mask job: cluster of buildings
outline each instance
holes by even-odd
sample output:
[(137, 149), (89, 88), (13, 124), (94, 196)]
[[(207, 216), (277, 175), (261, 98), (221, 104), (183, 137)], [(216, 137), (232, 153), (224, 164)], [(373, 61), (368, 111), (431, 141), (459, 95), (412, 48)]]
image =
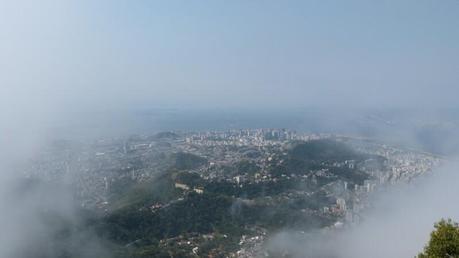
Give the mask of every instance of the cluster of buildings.
[(191, 144), (207, 146), (227, 145), (228, 146), (266, 146), (279, 144), (286, 141), (297, 140), (307, 140), (318, 139), (329, 136), (325, 134), (309, 134), (297, 133), (296, 131), (285, 129), (245, 129), (243, 130), (215, 131), (211, 131), (185, 134), (186, 143)]
[[(324, 205), (318, 212), (327, 216), (334, 216), (338, 218), (336, 228), (347, 224), (358, 223), (362, 209), (368, 207), (368, 195), (382, 186), (412, 179), (430, 171), (441, 162), (440, 158), (429, 154), (390, 146), (367, 140), (324, 134), (307, 134), (284, 129), (248, 129), (244, 130), (193, 132), (176, 132), (165, 134), (161, 137), (155, 136), (135, 136), (124, 138), (102, 139), (91, 143), (59, 145), (46, 150), (37, 157), (25, 171), (26, 175), (31, 177), (36, 176), (48, 180), (65, 179), (73, 186), (83, 206), (105, 209), (109, 204), (111, 194), (126, 182), (134, 183), (149, 179), (171, 167), (170, 154), (181, 152), (191, 153), (207, 159), (207, 164), (189, 170), (188, 172), (197, 174), (205, 181), (225, 181), (241, 187), (252, 184), (259, 184), (268, 182), (275, 183), (281, 180), (317, 183), (319, 179), (333, 179), (334, 175), (326, 169), (319, 169), (306, 174), (286, 173), (275, 177), (270, 174), (269, 166), (274, 162), (283, 163), (282, 157), (286, 155), (286, 146), (293, 141), (306, 141), (329, 138), (347, 143), (359, 152), (380, 157), (383, 161), (376, 162), (370, 158), (358, 164), (354, 159), (328, 164), (336, 168), (358, 169), (369, 175), (369, 179), (364, 180), (362, 184), (353, 184), (345, 180), (332, 180), (315, 191), (324, 191), (330, 197), (335, 199), (335, 203)], [(241, 248), (235, 257), (251, 257), (259, 249), (266, 237), (264, 234), (243, 237), (240, 242)], [(175, 181), (175, 187), (186, 192), (193, 191), (199, 194), (204, 192), (204, 188), (191, 186)], [(240, 166), (240, 161), (249, 161), (252, 171), (247, 171), (245, 166)], [(150, 210), (155, 211), (168, 204), (154, 204)], [(306, 191), (297, 194), (310, 196), (315, 193)], [(198, 249), (193, 248), (193, 252), (198, 254)]]

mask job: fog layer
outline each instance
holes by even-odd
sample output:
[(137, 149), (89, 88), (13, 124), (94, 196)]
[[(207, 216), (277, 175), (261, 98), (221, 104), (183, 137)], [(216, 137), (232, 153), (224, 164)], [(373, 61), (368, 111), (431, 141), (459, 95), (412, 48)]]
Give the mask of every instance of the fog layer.
[(405, 184), (390, 187), (374, 194), (372, 201), (372, 207), (362, 214), (363, 218), (362, 222), (348, 228), (324, 232), (308, 233), (304, 235), (292, 232), (282, 232), (271, 240), (268, 249), (277, 250), (283, 250), (294, 255), (294, 257), (332, 257), (341, 258), (392, 257), (396, 258), (413, 257), (421, 252), (428, 240), (434, 224), (444, 217), (459, 221), (459, 208), (456, 204), (459, 191), (456, 185), (459, 181), (458, 164), (455, 162), (438, 169), (431, 174), (423, 178), (419, 178), (409, 185)]

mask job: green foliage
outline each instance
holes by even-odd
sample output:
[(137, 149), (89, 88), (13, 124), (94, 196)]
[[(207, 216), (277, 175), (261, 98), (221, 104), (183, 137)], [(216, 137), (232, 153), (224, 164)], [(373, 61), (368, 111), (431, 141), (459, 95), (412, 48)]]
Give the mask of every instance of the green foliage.
[(289, 152), (290, 156), (294, 159), (299, 160), (311, 160), (317, 162), (343, 161), (353, 159), (362, 159), (362, 154), (357, 153), (350, 148), (345, 144), (341, 142), (333, 140), (327, 139), (323, 140), (314, 140), (299, 144), (294, 147)]
[(262, 182), (256, 183), (247, 183), (240, 187), (236, 183), (221, 181), (223, 182), (213, 182), (205, 184), (205, 191), (208, 192), (235, 197), (240, 197), (252, 199), (253, 198), (268, 196), (274, 196), (283, 193), (283, 192), (297, 188), (300, 184), (293, 180), (289, 180), (280, 178), (277, 182), (269, 181)]
[(152, 179), (130, 187), (125, 190), (121, 197), (116, 199), (115, 197), (120, 197), (117, 194), (113, 199), (113, 204), (111, 204), (111, 209), (115, 210), (120, 209), (127, 207), (140, 207), (158, 202), (164, 203), (174, 199), (178, 197), (180, 193), (175, 187), (171, 175), (172, 172), (168, 171), (168, 172)]
[[(193, 154), (180, 152), (169, 156), (165, 161), (169, 170), (146, 182), (138, 183), (128, 178), (112, 184), (110, 213), (93, 220), (91, 227), (101, 238), (117, 245), (116, 257), (195, 257), (200, 256), (223, 257), (230, 252), (239, 249), (239, 240), (242, 234), (249, 234), (257, 227), (275, 231), (284, 228), (290, 228), (306, 230), (331, 225), (336, 219), (316, 212), (319, 208), (335, 203), (323, 192), (319, 191), (310, 196), (301, 193), (306, 190), (317, 190), (318, 186), (340, 178), (350, 182), (361, 183), (368, 176), (356, 168), (350, 168), (344, 165), (338, 166), (332, 163), (351, 159), (357, 162), (364, 160), (368, 157), (355, 152), (342, 143), (329, 140), (322, 140), (296, 144), (288, 152), (286, 156), (281, 155), (270, 164), (272, 175), (277, 179), (272, 181), (235, 183), (230, 181), (207, 181), (202, 179), (199, 174), (191, 171), (207, 163), (205, 158)], [(261, 169), (254, 161), (242, 160), (229, 167), (224, 167), (229, 174), (234, 173), (245, 176), (252, 176)], [(314, 169), (326, 169), (327, 176), (317, 176), (314, 184), (309, 180), (299, 180), (289, 174), (305, 174)], [(192, 187), (203, 187), (204, 193), (200, 194), (175, 188), (174, 182), (179, 182)], [(199, 247), (199, 253), (195, 256), (191, 250), (192, 246)], [(213, 237), (204, 239), (202, 235), (210, 235)]]
[(250, 175), (253, 175), (261, 170), (261, 168), (253, 162), (252, 162), (248, 160), (242, 160), (235, 164), (237, 170), (239, 174), (243, 174), (246, 173)]
[(459, 257), (459, 227), (458, 223), (454, 222), (450, 219), (446, 220), (443, 219), (434, 225), (434, 231), (430, 235), (430, 239), (428, 243), (425, 247), (423, 252), (418, 255), (418, 258), (440, 258), (455, 257)]
[(194, 169), (207, 163), (207, 159), (204, 158), (190, 153), (178, 152), (180, 153), (175, 153), (173, 156), (174, 164), (174, 168), (178, 169), (179, 170), (185, 170)]
[[(296, 143), (288, 152), (282, 163), (277, 160), (273, 160), (270, 170), (270, 174), (275, 177), (279, 177), (292, 174), (304, 175), (316, 170), (325, 169), (335, 177), (331, 178), (317, 178), (318, 184), (325, 184), (335, 180), (340, 179), (357, 184), (362, 184), (369, 176), (355, 167), (351, 168), (344, 166), (335, 166), (334, 163), (342, 163), (347, 160), (352, 160), (357, 163), (361, 162), (371, 157), (355, 151), (342, 142), (328, 139)], [(376, 163), (383, 162), (378, 159), (374, 159)]]
[(350, 182), (357, 184), (362, 185), (364, 181), (365, 180), (369, 178), (368, 174), (364, 172), (357, 169), (351, 169), (347, 167), (329, 167), (329, 172), (333, 174), (339, 178), (344, 180)]
[(200, 233), (208, 233), (220, 228), (223, 232), (227, 226), (234, 222), (230, 212), (230, 208), (232, 203), (232, 199), (219, 195), (190, 193), (184, 200), (176, 201), (170, 203), (158, 212), (153, 212), (147, 208), (135, 206), (129, 206), (112, 213), (103, 220), (99, 231), (103, 233), (110, 239), (121, 243), (126, 243), (140, 239), (162, 239), (166, 237), (175, 237), (183, 233), (193, 232)]
[(289, 208), (293, 210), (299, 210), (305, 208), (316, 210), (328, 205), (332, 205), (334, 202), (334, 198), (329, 197), (325, 191), (320, 191), (316, 192), (312, 195), (304, 198), (300, 198), (292, 200), (289, 204)]
[(204, 180), (196, 173), (184, 172), (180, 172), (176, 174), (175, 175), (175, 181), (180, 183), (185, 184), (191, 187), (201, 186), (204, 184)]

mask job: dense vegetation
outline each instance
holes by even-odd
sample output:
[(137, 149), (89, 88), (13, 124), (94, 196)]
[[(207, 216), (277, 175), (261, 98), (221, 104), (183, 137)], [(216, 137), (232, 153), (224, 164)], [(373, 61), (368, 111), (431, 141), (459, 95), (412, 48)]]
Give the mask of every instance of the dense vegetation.
[[(223, 180), (207, 181), (203, 179), (196, 173), (190, 171), (207, 163), (206, 159), (193, 154), (180, 152), (170, 156), (170, 169), (151, 180), (138, 184), (127, 183), (124, 193), (113, 199), (112, 210), (108, 215), (98, 220), (93, 224), (100, 237), (120, 245), (119, 256), (144, 257), (185, 257), (192, 252), (185, 247), (176, 245), (183, 239), (193, 239), (199, 247), (201, 253), (217, 255), (219, 251), (234, 251), (242, 234), (250, 234), (250, 228), (259, 227), (275, 231), (283, 228), (306, 229), (318, 228), (332, 224), (336, 219), (312, 212), (335, 202), (322, 191), (318, 191), (311, 196), (301, 195), (291, 195), (294, 191), (317, 190), (317, 183), (286, 178), (282, 174), (308, 174), (311, 170), (326, 169), (336, 178), (318, 177), (318, 186), (340, 178), (359, 184), (368, 176), (356, 168), (336, 167), (332, 163), (353, 160), (360, 162), (367, 157), (350, 149), (342, 143), (328, 140), (295, 143), (288, 151), (281, 164), (277, 158), (272, 161), (270, 173), (278, 178), (274, 181), (248, 182), (240, 184)], [(227, 168), (229, 175), (241, 175), (254, 176), (262, 170), (256, 163), (248, 159), (244, 159)], [(187, 185), (191, 191), (185, 191), (175, 188), (175, 181)], [(214, 237), (211, 241), (197, 237), (211, 233)], [(191, 190), (197, 187), (204, 190), (203, 194), (195, 193)]]
[(235, 164), (235, 168), (238, 174), (244, 174), (253, 175), (258, 172), (260, 172), (261, 168), (255, 163), (251, 161), (247, 160), (241, 160)]
[(172, 156), (175, 168), (179, 170), (183, 170), (192, 169), (196, 168), (207, 163), (207, 159), (204, 158), (190, 153), (189, 153), (180, 152), (173, 155)]
[(423, 252), (418, 255), (418, 258), (436, 258), (459, 257), (459, 224), (449, 219), (447, 220), (442, 220), (434, 225), (435, 230), (431, 233), (429, 242), (425, 247)]
[(289, 152), (292, 159), (307, 161), (314, 163), (331, 162), (341, 162), (347, 160), (358, 159), (362, 159), (364, 155), (356, 152), (345, 144), (341, 142), (333, 140), (327, 139), (323, 139), (321, 140), (315, 140), (301, 143), (294, 146)]
[(120, 194), (115, 195), (112, 199), (111, 210), (117, 210), (126, 207), (142, 207), (146, 205), (159, 202), (162, 203), (178, 198), (181, 192), (174, 187), (174, 182), (171, 177), (171, 174), (161, 174), (154, 178), (141, 183), (133, 183), (129, 178), (122, 181), (129, 181), (123, 185), (127, 187), (123, 189), (116, 189), (123, 192)]
[[(164, 156), (165, 170), (156, 174), (153, 178), (140, 182), (130, 177), (122, 177), (111, 184), (105, 214), (86, 214), (77, 225), (69, 224), (48, 213), (48, 217), (55, 221), (53, 232), (63, 246), (63, 252), (70, 249), (65, 248), (73, 238), (72, 232), (91, 232), (89, 239), (95, 239), (106, 247), (100, 257), (196, 257), (190, 246), (199, 246), (199, 254), (222, 258), (229, 252), (237, 250), (239, 241), (243, 234), (249, 235), (259, 228), (273, 232), (287, 228), (304, 231), (331, 225), (337, 220), (333, 215), (325, 215), (318, 212), (322, 207), (333, 205), (335, 200), (319, 187), (338, 178), (354, 183), (360, 183), (368, 177), (355, 166), (336, 166), (336, 162), (343, 163), (348, 160), (354, 160), (357, 165), (368, 157), (353, 151), (340, 142), (323, 140), (317, 141), (295, 143), (284, 153), (280, 153), (268, 164), (270, 176), (276, 180), (247, 181), (240, 183), (231, 180), (233, 174), (253, 178), (261, 171), (261, 167), (251, 159), (243, 159), (226, 168), (229, 180), (204, 180), (195, 170), (208, 163), (207, 159), (193, 154), (180, 152)], [(308, 179), (297, 180), (289, 175), (306, 175), (318, 170), (327, 170), (327, 176), (318, 176), (315, 181)], [(78, 257), (78, 251), (69, 251), (60, 257)], [(177, 188), (176, 183), (185, 184), (186, 188)], [(204, 192), (196, 192), (197, 188)]]
[[(291, 149), (290, 148), (281, 163), (279, 160), (274, 160), (273, 159), (270, 174), (276, 177), (280, 177), (283, 175), (297, 174), (298, 175), (307, 175), (312, 171), (324, 169), (336, 177), (330, 180), (341, 179), (356, 184), (362, 184), (365, 179), (368, 179), (368, 175), (358, 169), (358, 166), (348, 167), (350, 166), (336, 166), (336, 163), (343, 163), (350, 160), (354, 161), (356, 165), (371, 157), (371, 156), (356, 152), (345, 144), (341, 142), (327, 139), (323, 140), (317, 140), (305, 142), (301, 142), (293, 145)], [(380, 163), (382, 161), (375, 159), (376, 162)], [(327, 184), (327, 181), (322, 182)]]
[[(158, 257), (162, 249), (158, 247), (158, 241), (162, 239), (175, 238), (189, 234), (201, 234), (216, 233), (230, 237), (217, 240), (223, 244), (228, 251), (235, 246), (248, 227), (259, 226), (264, 228), (276, 230), (284, 227), (291, 227), (307, 229), (321, 227), (329, 225), (333, 222), (332, 218), (327, 219), (311, 213), (303, 213), (301, 209), (313, 209), (332, 202), (324, 195), (300, 199), (294, 199), (279, 206), (272, 202), (262, 202), (254, 203), (238, 197), (248, 197), (275, 196), (285, 191), (291, 187), (286, 180), (285, 184), (254, 185), (241, 188), (230, 184), (218, 183), (206, 185), (204, 194), (189, 192), (183, 199), (173, 200), (176, 190), (172, 184), (162, 183), (162, 191), (149, 191), (150, 187), (134, 188), (124, 197), (130, 200), (131, 204), (115, 211), (98, 222), (97, 229), (101, 236), (120, 245), (128, 245), (135, 242), (129, 249), (139, 257)], [(191, 180), (197, 179), (189, 173), (171, 171), (168, 176), (184, 178)], [(165, 205), (156, 211), (152, 211), (149, 206), (159, 201)], [(165, 193), (171, 193), (169, 202), (164, 201)], [(173, 248), (168, 252), (179, 252)]]

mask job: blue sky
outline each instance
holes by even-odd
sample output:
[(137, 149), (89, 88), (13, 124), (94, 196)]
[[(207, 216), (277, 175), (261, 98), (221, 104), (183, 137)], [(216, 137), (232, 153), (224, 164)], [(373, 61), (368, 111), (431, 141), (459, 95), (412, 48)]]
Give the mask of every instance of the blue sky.
[(9, 1), (0, 0), (1, 53), (4, 57), (0, 65), (6, 76), (2, 76), (3, 91), (16, 96), (33, 95), (24, 98), (23, 103), (57, 103), (61, 105), (92, 107), (120, 107), (149, 106), (222, 108), (330, 106), (426, 106), (431, 107), (458, 106), (456, 97), (459, 93), (459, 1), (450, 0), (436, 1), (176, 1)]

